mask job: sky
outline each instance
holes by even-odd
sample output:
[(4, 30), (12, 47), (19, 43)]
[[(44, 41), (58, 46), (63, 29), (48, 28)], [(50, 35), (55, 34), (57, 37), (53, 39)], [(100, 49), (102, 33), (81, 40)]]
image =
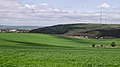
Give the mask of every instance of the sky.
[[(120, 22), (120, 0), (0, 0), (0, 25), (7, 25), (28, 26), (44, 26), (51, 25), (62, 24), (79, 23), (100, 23), (100, 18), (102, 18), (102, 23), (113, 24), (119, 24)], [(99, 16), (102, 15), (101, 17)]]

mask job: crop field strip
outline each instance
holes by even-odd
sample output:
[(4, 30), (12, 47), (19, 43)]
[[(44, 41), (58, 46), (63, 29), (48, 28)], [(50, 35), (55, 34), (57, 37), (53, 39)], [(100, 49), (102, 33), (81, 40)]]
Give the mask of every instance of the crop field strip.
[(120, 49), (118, 48), (92, 48), (91, 45), (93, 43), (97, 44), (110, 45), (111, 42), (115, 40), (119, 47), (120, 39), (101, 40), (89, 39), (83, 39), (67, 38), (54, 36), (41, 34), (32, 34), (24, 33), (26, 34), (10, 33), (1, 33), (0, 36), (0, 67), (119, 67), (120, 65), (120, 56)]

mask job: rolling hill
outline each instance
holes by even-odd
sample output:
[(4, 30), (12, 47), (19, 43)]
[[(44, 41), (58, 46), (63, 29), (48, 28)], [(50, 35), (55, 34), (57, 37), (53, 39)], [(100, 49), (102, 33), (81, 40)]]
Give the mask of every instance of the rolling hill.
[(62, 25), (57, 25), (45, 27), (36, 29), (30, 31), (30, 33), (41, 33), (48, 34), (57, 35), (72, 36), (88, 36), (89, 38), (93, 38), (98, 37), (98, 38), (102, 37), (107, 38), (120, 38), (120, 34), (119, 36), (120, 32), (120, 25), (118, 24), (64, 24)]
[[(23, 33), (0, 33), (0, 67), (97, 67), (101, 66), (102, 67), (119, 67), (120, 57), (120, 51), (119, 47), (120, 39), (80, 39), (64, 37), (59, 36), (55, 36), (43, 34), (39, 34)], [(110, 46), (110, 45), (112, 41), (115, 41), (117, 44), (117, 48), (93, 48), (92, 49), (91, 44), (94, 43), (97, 45), (99, 45)]]

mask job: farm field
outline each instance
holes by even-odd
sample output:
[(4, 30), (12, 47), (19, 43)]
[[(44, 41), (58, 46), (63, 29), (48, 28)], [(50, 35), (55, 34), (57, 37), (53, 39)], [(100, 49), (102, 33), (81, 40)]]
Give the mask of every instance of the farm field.
[(120, 39), (82, 39), (69, 38), (65, 37), (56, 36), (41, 34), (22, 33), (0, 33), (0, 67), (120, 67), (120, 48), (93, 48), (92, 49), (91, 44), (94, 43), (97, 45), (101, 45), (110, 46), (111, 42), (114, 41), (117, 43), (117, 47), (119, 47), (120, 45)]

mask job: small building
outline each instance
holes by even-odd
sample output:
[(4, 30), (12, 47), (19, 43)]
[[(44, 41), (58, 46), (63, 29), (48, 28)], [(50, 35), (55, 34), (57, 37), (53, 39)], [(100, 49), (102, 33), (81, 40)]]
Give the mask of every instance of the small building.
[(14, 29), (10, 29), (12, 30), (9, 30), (9, 32), (16, 32), (18, 31)]

